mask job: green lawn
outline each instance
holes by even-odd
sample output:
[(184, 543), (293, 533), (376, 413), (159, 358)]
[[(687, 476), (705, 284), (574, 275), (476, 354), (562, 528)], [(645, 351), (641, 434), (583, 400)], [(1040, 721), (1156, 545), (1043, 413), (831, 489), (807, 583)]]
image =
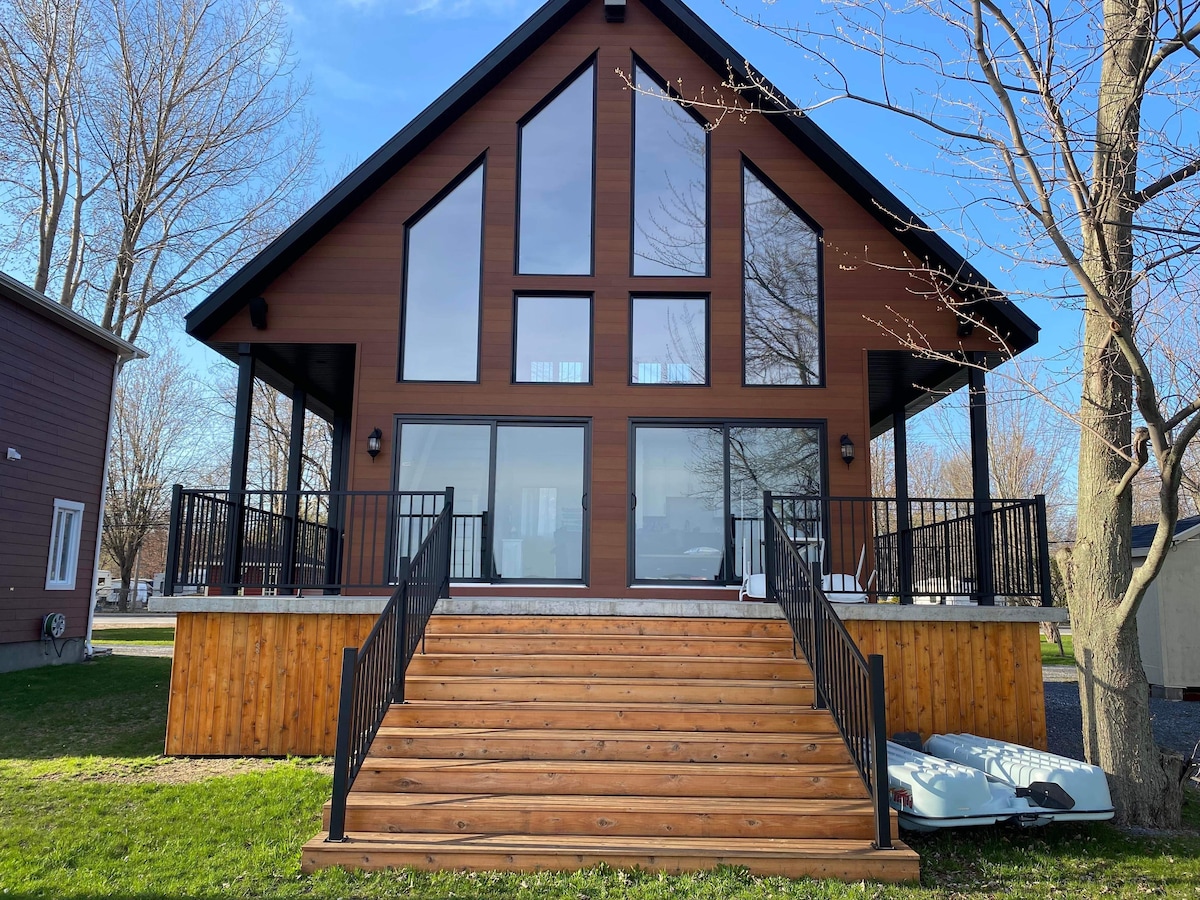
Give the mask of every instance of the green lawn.
[(1060, 655), (1057, 644), (1047, 642), (1045, 638), (1041, 638), (1041, 653), (1043, 666), (1075, 666), (1075, 661), (1073, 649), (1073, 639), (1071, 635), (1063, 635), (1063, 648), (1066, 655)]
[(309, 878), (299, 874), (299, 848), (318, 828), (320, 809), (329, 792), (329, 777), (310, 760), (282, 761), (249, 773), (221, 774), (212, 761), (168, 761), (156, 756), (162, 740), (169, 660), (109, 657), (91, 665), (0, 675), (0, 897), (145, 900), (161, 898), (413, 898), (417, 900), (719, 900), (783, 900), (793, 898), (876, 898), (956, 900), (983, 898), (1200, 897), (1200, 804), (1193, 800), (1188, 809), (1190, 831), (1172, 836), (1128, 836), (1109, 826), (1057, 827), (1035, 830), (993, 829), (909, 838), (922, 855), (922, 885), (897, 887), (752, 877), (739, 870), (671, 877), (601, 868), (567, 875), (421, 873), (406, 871), (377, 874), (323, 872)]
[(150, 627), (122, 627), (97, 629), (93, 630), (93, 643), (100, 646), (121, 645), (162, 646), (173, 646), (175, 629), (171, 626), (152, 626)]

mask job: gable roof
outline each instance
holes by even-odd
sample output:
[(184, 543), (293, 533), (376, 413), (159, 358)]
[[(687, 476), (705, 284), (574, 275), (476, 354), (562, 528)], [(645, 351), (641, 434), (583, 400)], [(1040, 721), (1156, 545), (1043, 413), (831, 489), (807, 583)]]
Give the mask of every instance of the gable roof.
[[(1158, 526), (1156, 523), (1133, 526), (1131, 546), (1133, 555), (1138, 556), (1145, 556), (1148, 551)], [(1200, 515), (1178, 519), (1176, 525), (1172, 541), (1173, 544), (1190, 539), (1200, 533)]]
[[(548, 38), (586, 5), (590, 0), (549, 0), (512, 34), (302, 216), (297, 221), (186, 316), (186, 332), (202, 340), (209, 337), (360, 204), (537, 49)], [(967, 300), (978, 300), (980, 314), (1004, 334), (1015, 353), (1036, 344), (1039, 326), (1000, 293), (970, 263), (805, 115), (772, 115), (767, 119), (899, 240), (919, 260), (954, 275), (959, 284), (979, 286)], [(763, 108), (794, 109), (794, 105), (758, 73), (751, 79), (743, 57), (680, 0), (642, 0), (643, 4), (723, 79), (731, 70), (748, 83), (761, 82), (763, 89), (744, 92)]]
[(0, 295), (25, 308), (30, 309), (70, 331), (83, 337), (113, 352), (124, 361), (149, 356), (146, 352), (106, 330), (72, 310), (36, 291), (0, 270)]

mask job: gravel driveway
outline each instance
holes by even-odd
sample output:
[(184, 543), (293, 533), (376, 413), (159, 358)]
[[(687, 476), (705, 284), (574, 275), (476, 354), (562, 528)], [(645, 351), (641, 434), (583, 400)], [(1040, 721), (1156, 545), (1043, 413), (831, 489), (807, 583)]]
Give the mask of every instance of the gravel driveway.
[[(1054, 753), (1083, 760), (1082, 725), (1078, 683), (1046, 683), (1044, 687), (1049, 750)], [(1159, 744), (1189, 756), (1200, 737), (1200, 703), (1151, 699), (1152, 724), (1156, 740)]]

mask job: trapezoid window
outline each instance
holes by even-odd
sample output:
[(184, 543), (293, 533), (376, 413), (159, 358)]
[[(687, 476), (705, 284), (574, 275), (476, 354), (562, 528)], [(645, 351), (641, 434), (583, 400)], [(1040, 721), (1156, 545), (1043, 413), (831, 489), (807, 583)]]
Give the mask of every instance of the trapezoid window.
[(593, 184), (595, 81), (594, 64), (590, 64), (520, 127), (519, 141), (520, 167), (518, 254), (518, 274), (587, 275), (592, 271)]
[(702, 120), (669, 93), (663, 82), (641, 65), (634, 65), (634, 105), (633, 222), (633, 275), (707, 275), (708, 231), (707, 178), (708, 132)]
[(473, 382), (478, 380), (479, 355), (484, 164), (480, 162), (406, 228), (405, 276), (402, 323), (401, 381)]
[(821, 262), (818, 231), (761, 174), (743, 161), (744, 232), (743, 237), (744, 313), (744, 380), (747, 385), (815, 385), (821, 382), (822, 360), (821, 315)]

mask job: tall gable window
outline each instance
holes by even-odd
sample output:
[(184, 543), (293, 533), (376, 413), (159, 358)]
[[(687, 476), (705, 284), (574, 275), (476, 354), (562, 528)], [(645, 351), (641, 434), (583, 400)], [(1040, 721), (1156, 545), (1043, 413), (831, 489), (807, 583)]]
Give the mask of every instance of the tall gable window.
[(708, 240), (707, 179), (708, 133), (701, 119), (670, 96), (663, 82), (640, 64), (634, 66), (636, 91), (634, 95), (633, 224), (633, 275), (705, 275), (707, 271)]
[(405, 275), (402, 326), (401, 381), (473, 382), (478, 381), (484, 165), (480, 161), (406, 227)]
[(747, 385), (816, 385), (821, 382), (822, 362), (821, 318), (821, 261), (818, 230), (810, 221), (747, 162), (743, 161), (744, 247), (744, 380)]
[(588, 275), (592, 270), (593, 175), (595, 87), (594, 63), (590, 64), (520, 126), (520, 181), (517, 273), (521, 274)]

